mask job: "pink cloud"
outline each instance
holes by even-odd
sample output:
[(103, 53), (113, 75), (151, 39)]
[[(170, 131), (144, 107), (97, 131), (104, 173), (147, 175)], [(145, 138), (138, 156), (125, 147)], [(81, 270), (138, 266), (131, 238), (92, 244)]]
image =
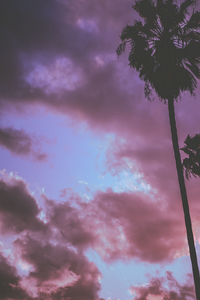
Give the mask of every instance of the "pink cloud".
[(33, 266), (34, 271), (31, 271), (27, 277), (21, 279), (21, 285), (32, 298), (40, 296), (44, 298), (50, 296), (54, 299), (58, 299), (60, 297), (67, 297), (70, 299), (78, 299), (83, 296), (83, 299), (92, 299), (96, 300), (99, 299), (97, 293), (100, 287), (99, 282), (99, 278), (100, 274), (95, 265), (89, 262), (84, 255), (79, 252), (74, 251), (63, 245), (55, 244), (49, 241), (49, 242), (43, 237), (43, 241), (33, 238), (28, 235), (15, 241), (16, 250), (20, 253), (24, 261), (26, 261)]
[(81, 210), (77, 208), (72, 206), (72, 202), (76, 202), (76, 197), (67, 202), (57, 204), (54, 202), (46, 199), (48, 214), (47, 212), (47, 216), (48, 220), (52, 227), (56, 228), (56, 239), (61, 241), (65, 243), (65, 242), (69, 243), (80, 250), (83, 250), (94, 243), (96, 238), (95, 237), (95, 233), (90, 227), (90, 226), (85, 219), (85, 212), (81, 212)]
[[(6, 178), (2, 175), (0, 186), (1, 193), (0, 206), (1, 225), (0, 228), (1, 233), (10, 238), (10, 242), (3, 239), (8, 253), (4, 248), (0, 249), (2, 259), (0, 262), (0, 274), (1, 278), (8, 278), (8, 283), (5, 287), (5, 294), (8, 297), (16, 292), (16, 299), (35, 299), (39, 297), (42, 299), (59, 299), (63, 297), (70, 299), (99, 300), (98, 294), (100, 287), (99, 281), (101, 274), (95, 265), (88, 261), (83, 251), (94, 243), (94, 236), (93, 231), (86, 227), (86, 223), (79, 210), (71, 206), (71, 202), (57, 204), (50, 200), (46, 200), (46, 212), (46, 222), (44, 223), (39, 217), (40, 210), (36, 200), (30, 193), (25, 183), (22, 179), (12, 178)], [(6, 254), (9, 262), (4, 262)], [(11, 278), (9, 282), (8, 274)]]
[(19, 277), (17, 274), (15, 267), (10, 265), (5, 257), (3, 257), (0, 253), (0, 282), (1, 298), (2, 300), (11, 299), (19, 299), (23, 300), (28, 299), (28, 296), (24, 290), (20, 288), (19, 281)]
[(89, 216), (93, 213), (90, 221), (93, 225), (98, 239), (95, 248), (105, 260), (110, 261), (118, 259), (129, 259), (134, 258), (153, 263), (172, 260), (175, 256), (179, 256), (181, 251), (187, 251), (185, 236), (185, 232), (182, 217), (168, 207), (163, 207), (161, 202), (152, 200), (150, 197), (140, 194), (128, 193), (115, 193), (111, 190), (104, 193), (98, 193), (92, 203), (88, 206)]
[[(153, 278), (150, 283), (144, 286), (132, 286), (130, 290), (135, 295), (134, 300), (163, 300), (161, 299), (170, 300), (180, 300), (195, 299), (194, 290), (194, 289), (191, 282), (192, 278), (189, 278), (188, 282), (182, 285), (178, 283), (171, 273), (167, 271), (166, 276), (166, 278), (163, 277), (159, 278)], [(168, 286), (168, 288), (166, 288), (166, 283)]]
[(97, 193), (92, 201), (87, 204), (74, 195), (70, 196), (66, 202), (59, 203), (46, 199), (44, 212), (46, 221), (44, 224), (38, 217), (40, 211), (35, 198), (31, 195), (22, 179), (13, 178), (11, 182), (2, 178), (1, 182), (2, 196), (0, 208), (1, 217), (5, 224), (1, 228), (1, 232), (13, 236), (12, 248), (19, 263), (11, 259), (14, 270), (26, 267), (26, 273), (17, 274), (16, 287), (31, 299), (41, 294), (41, 299), (49, 297), (56, 299), (67, 297), (74, 300), (84, 299), (99, 300), (98, 294), (100, 287), (99, 279), (101, 275), (97, 267), (86, 258), (84, 251), (91, 247), (97, 251), (105, 261), (136, 259), (154, 263), (171, 261), (176, 256), (182, 255), (182, 251), (187, 252), (182, 216), (167, 206), (163, 206), (161, 201), (155, 200), (141, 193), (115, 193), (111, 190)]

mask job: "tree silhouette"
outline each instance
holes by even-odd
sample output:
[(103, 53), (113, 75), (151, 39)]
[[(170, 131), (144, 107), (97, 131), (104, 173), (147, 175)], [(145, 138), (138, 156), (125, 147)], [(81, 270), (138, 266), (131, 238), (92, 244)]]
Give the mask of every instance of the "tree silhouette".
[(196, 134), (196, 135), (192, 137), (189, 134), (187, 137), (184, 142), (185, 144), (185, 146), (179, 150), (181, 150), (189, 157), (184, 158), (183, 161), (183, 167), (185, 171), (186, 178), (189, 179), (192, 175), (195, 177), (200, 177), (200, 134)]
[(189, 91), (192, 95), (197, 85), (197, 81), (200, 77), (200, 31), (200, 11), (193, 12), (194, 0), (185, 0), (180, 5), (174, 0), (137, 0), (133, 7), (143, 21), (137, 21), (131, 26), (127, 25), (123, 30), (121, 34), (121, 43), (116, 51), (119, 56), (128, 45), (130, 49), (129, 56), (129, 65), (139, 72), (139, 76), (145, 83), (145, 95), (149, 100), (153, 89), (161, 100), (168, 104), (169, 117), (173, 147), (181, 196), (184, 214), (188, 242), (192, 266), (197, 300), (200, 300), (200, 278), (191, 222), (186, 190), (183, 173), (183, 167), (181, 162), (176, 124), (174, 106), (174, 102), (180, 97), (182, 92)]

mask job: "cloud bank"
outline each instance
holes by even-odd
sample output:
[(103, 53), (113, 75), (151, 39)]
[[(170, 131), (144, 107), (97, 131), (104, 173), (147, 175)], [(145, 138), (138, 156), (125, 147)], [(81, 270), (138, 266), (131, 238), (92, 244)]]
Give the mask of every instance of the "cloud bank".
[[(151, 199), (145, 199), (140, 194), (122, 193), (115, 193), (111, 190), (104, 193), (100, 192), (88, 203), (83, 201), (80, 197), (69, 194), (64, 202), (57, 202), (43, 196), (43, 205), (39, 207), (39, 203), (29, 191), (28, 187), (23, 180), (14, 177), (10, 178), (2, 176), (0, 183), (0, 214), (1, 218), (0, 229), (3, 238), (0, 250), (1, 260), (0, 267), (2, 282), (8, 282), (5, 286), (5, 300), (15, 293), (14, 299), (57, 299), (64, 297), (75, 300), (86, 299), (99, 300), (100, 281), (101, 275), (95, 264), (89, 261), (85, 254), (86, 250), (92, 248), (98, 252), (104, 260), (108, 262), (118, 260), (138, 259), (144, 261), (156, 263), (170, 261), (186, 247), (184, 231), (181, 217), (176, 215), (173, 211), (166, 213), (166, 208), (158, 205), (159, 203)], [(144, 292), (140, 289), (139, 294)], [(8, 254), (6, 249), (10, 249)]]

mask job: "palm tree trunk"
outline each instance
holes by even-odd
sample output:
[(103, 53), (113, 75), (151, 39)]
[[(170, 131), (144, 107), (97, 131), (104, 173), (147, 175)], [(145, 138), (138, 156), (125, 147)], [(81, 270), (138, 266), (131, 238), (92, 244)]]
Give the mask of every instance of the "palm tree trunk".
[(197, 300), (200, 300), (200, 278), (197, 257), (194, 242), (194, 240), (191, 221), (187, 196), (184, 178), (183, 173), (183, 169), (181, 161), (180, 153), (179, 148), (177, 131), (175, 118), (174, 105), (174, 100), (169, 98), (168, 102), (168, 106), (169, 116), (171, 131), (172, 140), (176, 165), (179, 184), (181, 194), (183, 210), (184, 212), (185, 223), (189, 248), (194, 280), (195, 285), (196, 297)]

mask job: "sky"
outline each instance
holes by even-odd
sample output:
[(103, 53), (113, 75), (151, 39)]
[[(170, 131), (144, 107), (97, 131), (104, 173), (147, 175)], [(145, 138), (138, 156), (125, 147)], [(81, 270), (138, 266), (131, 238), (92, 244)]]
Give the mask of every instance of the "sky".
[[(0, 7), (0, 166), (0, 291), (2, 300), (18, 299), (23, 300), (164, 300), (194, 300), (194, 289), (182, 209), (171, 142), (167, 106), (156, 98), (152, 101), (145, 100), (143, 83), (136, 72), (128, 66), (127, 53), (117, 58), (116, 49), (120, 41), (120, 33), (126, 24), (132, 24), (137, 17), (132, 8), (133, 2), (126, 0), (0, 0)], [(185, 136), (199, 133), (199, 86), (194, 96), (184, 93), (175, 106), (180, 145), (184, 145)], [(199, 179), (193, 178), (186, 182), (198, 257), (200, 255), (200, 230)]]

